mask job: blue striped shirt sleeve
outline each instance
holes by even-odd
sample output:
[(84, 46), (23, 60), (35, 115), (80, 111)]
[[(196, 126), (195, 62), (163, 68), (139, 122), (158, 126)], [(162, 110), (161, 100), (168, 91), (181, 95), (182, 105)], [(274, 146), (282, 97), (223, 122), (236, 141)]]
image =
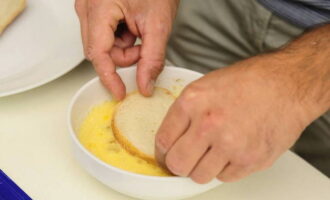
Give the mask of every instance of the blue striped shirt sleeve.
[(309, 28), (317, 26), (324, 24), (330, 23), (330, 0), (258, 0), (262, 5), (278, 16), (285, 19), (291, 23), (303, 28)]

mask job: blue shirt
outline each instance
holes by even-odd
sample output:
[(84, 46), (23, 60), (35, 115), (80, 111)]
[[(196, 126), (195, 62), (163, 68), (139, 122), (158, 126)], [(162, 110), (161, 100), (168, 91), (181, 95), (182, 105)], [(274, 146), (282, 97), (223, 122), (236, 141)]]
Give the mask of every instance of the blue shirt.
[(262, 5), (278, 16), (285, 19), (293, 24), (303, 28), (309, 28), (317, 26), (324, 24), (330, 23), (330, 0), (258, 0)]

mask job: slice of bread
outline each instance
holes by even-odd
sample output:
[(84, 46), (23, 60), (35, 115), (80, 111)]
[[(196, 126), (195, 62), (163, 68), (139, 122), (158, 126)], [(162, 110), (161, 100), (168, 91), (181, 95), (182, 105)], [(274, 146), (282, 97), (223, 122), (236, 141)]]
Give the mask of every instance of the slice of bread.
[(26, 5), (26, 1), (24, 0), (0, 0), (0, 34), (2, 33), (9, 24), (13, 22), (13, 21), (24, 9)]
[(155, 146), (155, 136), (169, 108), (175, 99), (171, 92), (166, 89), (156, 87), (152, 97), (144, 97), (137, 91), (130, 94), (121, 102), (117, 105), (112, 122), (112, 128), (115, 136), (118, 141), (127, 151), (148, 161), (155, 162), (154, 150)]

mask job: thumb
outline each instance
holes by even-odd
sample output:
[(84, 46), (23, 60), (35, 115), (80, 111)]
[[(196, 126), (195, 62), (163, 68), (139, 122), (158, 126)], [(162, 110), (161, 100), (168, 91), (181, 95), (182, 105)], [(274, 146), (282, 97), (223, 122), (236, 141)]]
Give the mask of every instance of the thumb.
[(170, 29), (165, 27), (168, 26), (163, 23), (152, 23), (148, 22), (149, 26), (145, 27), (145, 31), (142, 35), (142, 44), (141, 49), (140, 58), (137, 65), (137, 83), (139, 90), (143, 95), (148, 96), (152, 95), (154, 84), (158, 76), (164, 67), (165, 51)]

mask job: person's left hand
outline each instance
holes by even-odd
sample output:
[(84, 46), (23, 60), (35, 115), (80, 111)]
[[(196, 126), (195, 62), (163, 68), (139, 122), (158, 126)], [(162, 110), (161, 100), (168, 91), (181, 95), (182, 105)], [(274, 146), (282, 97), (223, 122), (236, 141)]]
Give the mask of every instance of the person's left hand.
[(206, 183), (216, 177), (220, 180), (225, 182), (238, 180), (256, 171), (270, 167), (280, 155), (293, 145), (304, 129), (312, 120), (308, 115), (302, 102), (300, 102), (296, 92), (298, 87), (286, 73), (280, 74), (288, 68), (264, 56), (262, 58), (256, 57), (246, 60), (229, 67), (212, 72), (187, 86), (171, 107), (156, 136), (156, 155), (159, 162), (166, 166), (173, 173), (180, 176), (188, 176), (198, 183)]

